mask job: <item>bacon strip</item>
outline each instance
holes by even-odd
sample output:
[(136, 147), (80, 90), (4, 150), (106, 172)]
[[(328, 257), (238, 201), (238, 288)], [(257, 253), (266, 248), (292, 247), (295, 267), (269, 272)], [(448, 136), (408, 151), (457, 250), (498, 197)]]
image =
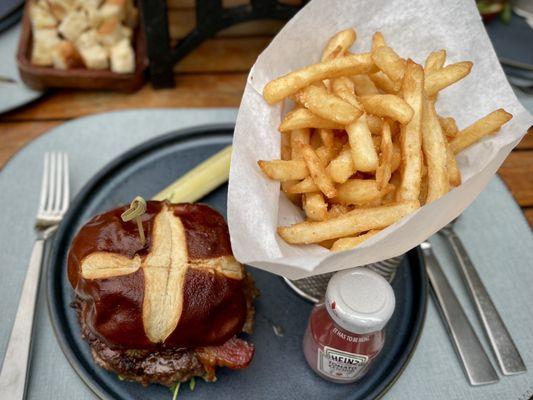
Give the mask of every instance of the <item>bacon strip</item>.
[(246, 368), (252, 360), (255, 349), (254, 345), (236, 337), (234, 337), (220, 346), (212, 346), (199, 348), (195, 350), (196, 354), (206, 370), (207, 376), (207, 380), (213, 380), (215, 377), (215, 367), (227, 367), (233, 369), (239, 369)]

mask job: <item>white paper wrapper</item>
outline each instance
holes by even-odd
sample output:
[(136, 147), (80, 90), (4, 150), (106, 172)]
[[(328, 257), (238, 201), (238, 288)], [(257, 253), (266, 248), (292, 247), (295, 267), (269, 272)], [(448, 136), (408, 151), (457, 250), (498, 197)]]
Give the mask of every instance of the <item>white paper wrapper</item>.
[[(228, 201), (228, 218), (234, 254), (239, 261), (292, 279), (363, 265), (400, 255), (419, 244), (463, 212), (483, 189), (509, 153), (533, 123), (533, 117), (520, 105), (506, 79), (478, 14), (474, 1), (404, 0), (313, 0), (292, 19), (258, 58), (250, 73), (238, 115), (233, 148)], [(462, 152), (457, 158), (464, 182), (445, 196), (384, 230), (349, 252), (333, 253), (317, 245), (288, 245), (276, 234), (276, 227), (302, 221), (302, 212), (279, 193), (279, 184), (266, 178), (257, 166), (257, 160), (280, 159), (280, 135), (277, 129), (282, 118), (282, 105), (270, 106), (263, 100), (262, 89), (267, 82), (292, 70), (317, 62), (328, 39), (338, 31), (353, 26), (358, 34), (352, 52), (369, 52), (372, 33), (379, 30), (398, 53), (405, 58), (409, 57), (422, 65), (429, 52), (444, 48), (447, 52), (447, 64), (464, 60), (474, 61), (471, 75), (441, 92), (436, 108), (441, 115), (455, 117), (460, 129), (501, 106), (515, 116), (498, 134), (487, 138)]]

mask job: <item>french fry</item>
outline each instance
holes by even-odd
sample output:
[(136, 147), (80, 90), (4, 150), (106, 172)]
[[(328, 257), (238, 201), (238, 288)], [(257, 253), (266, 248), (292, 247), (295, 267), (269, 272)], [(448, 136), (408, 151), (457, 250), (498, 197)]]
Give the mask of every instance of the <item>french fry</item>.
[(333, 93), (340, 98), (349, 103), (353, 106), (358, 110), (360, 116), (364, 111), (361, 104), (360, 104), (355, 95), (355, 90), (353, 81), (346, 77), (340, 77), (332, 80), (331, 88)]
[[(310, 129), (307, 128), (297, 129), (290, 131), (291, 160), (303, 159), (300, 153), (300, 149), (298, 143), (302, 143), (309, 144), (310, 142), (310, 138), (311, 134)], [(283, 136), (287, 134), (282, 133)]]
[(396, 170), (398, 171), (393, 172), (390, 179), (389, 184), (393, 185), (396, 189), (391, 192), (387, 193), (382, 199), (382, 204), (385, 205), (391, 204), (396, 202), (396, 195), (401, 183), (401, 174), (400, 170)]
[(380, 93), (373, 81), (366, 75), (361, 74), (357, 75), (351, 77), (354, 87), (355, 92), (358, 96), (373, 95)]
[(328, 219), (335, 218), (345, 214), (350, 211), (350, 207), (346, 205), (342, 204), (332, 204), (329, 211), (328, 212)]
[(335, 140), (335, 136), (333, 131), (329, 129), (319, 129), (318, 132), (323, 144), (327, 147), (335, 147), (336, 143)]
[(384, 37), (381, 32), (378, 31), (373, 35), (372, 40), (371, 51), (374, 52), (376, 51), (378, 47), (386, 46), (386, 43)]
[(496, 132), (506, 123), (514, 117), (503, 109), (499, 109), (490, 113), (459, 132), (455, 138), (450, 142), (452, 150), (456, 154), (473, 144), (485, 136)]
[(310, 176), (309, 176), (304, 179), (298, 182), (292, 184), (288, 186), (284, 189), (285, 192), (291, 194), (300, 194), (317, 192), (321, 191)]
[(422, 165), (421, 154), (421, 119), (423, 108), (424, 73), (422, 67), (408, 59), (405, 75), (402, 86), (404, 100), (409, 104), (414, 113), (412, 118), (407, 125), (403, 126), (400, 138), (400, 146), (402, 154), (402, 177), (400, 186), (397, 188), (396, 197), (396, 201), (411, 201), (418, 200), (420, 192), (421, 172)]
[(338, 155), (340, 148), (336, 146), (334, 147), (328, 147), (324, 145), (317, 148), (315, 149), (316, 153), (324, 166), (327, 166), (330, 162), (333, 159)]
[(328, 208), (321, 192), (316, 192), (314, 193), (308, 193), (303, 196), (303, 208), (305, 212), (307, 217), (311, 220), (316, 221), (320, 221), (325, 220), (328, 216)]
[(352, 155), (349, 146), (346, 146), (335, 159), (332, 160), (326, 169), (327, 172), (334, 182), (339, 183), (343, 183), (351, 177), (356, 171), (353, 161)]
[(441, 90), (460, 80), (469, 74), (473, 65), (472, 62), (466, 61), (449, 65), (429, 74), (425, 80), (425, 90), (428, 97), (431, 97), (435, 95)]
[(291, 143), (292, 133), (282, 133), (281, 136), (281, 159), (284, 160), (288, 160), (292, 158), (292, 154)]
[(381, 71), (377, 72), (369, 75), (369, 77), (375, 85), (376, 87), (389, 94), (397, 94), (401, 88), (401, 80), (397, 81), (391, 80), (386, 74)]
[(438, 119), (443, 131), (447, 138), (452, 138), (456, 137), (459, 131), (459, 130), (455, 121), (454, 118), (450, 117), (445, 118), (439, 116)]
[(313, 65), (291, 72), (268, 83), (264, 88), (263, 95), (268, 104), (273, 104), (277, 103), (285, 98), (294, 94), (310, 84), (326, 79), (336, 78), (342, 76), (353, 75), (372, 72), (374, 65), (370, 53), (365, 53), (361, 54), (352, 54)]
[(443, 133), (432, 101), (426, 98), (424, 101), (424, 105), (422, 121), (422, 147), (427, 168), (427, 180), (428, 184), (427, 191), (427, 196), (425, 199), (425, 204), (430, 203), (445, 195), (449, 190), (449, 179), (447, 170), (446, 139)]
[(258, 164), (262, 171), (266, 175), (271, 179), (281, 181), (300, 180), (309, 176), (309, 171), (304, 160), (275, 160), (267, 161), (259, 160)]
[(378, 46), (372, 53), (372, 59), (378, 68), (386, 74), (390, 79), (394, 81), (398, 81), (402, 79), (405, 71), (406, 62), (391, 48), (387, 46)]
[(354, 167), (357, 170), (365, 172), (372, 172), (376, 170), (379, 162), (377, 153), (372, 140), (372, 136), (367, 124), (366, 115), (363, 115), (353, 123), (347, 126), (346, 129), (348, 135)]
[(375, 174), (377, 190), (379, 191), (383, 189), (388, 183), (391, 177), (392, 171), (392, 164), (394, 151), (389, 124), (384, 122), (383, 128), (383, 132), (381, 136), (380, 151), (379, 160), (379, 164)]
[(333, 182), (326, 172), (326, 170), (319, 157), (311, 146), (307, 144), (299, 143), (301, 153), (306, 164), (310, 175), (315, 183), (324, 194), (329, 198), (335, 197), (337, 192)]
[(393, 142), (393, 152), (391, 166), (391, 171), (394, 172), (400, 167), (401, 163), (401, 153), (400, 146)]
[(350, 179), (337, 187), (337, 196), (331, 200), (335, 202), (346, 205), (364, 205), (380, 199), (386, 194), (394, 189), (394, 185), (385, 185), (382, 189), (378, 189), (377, 182), (372, 179)]
[(371, 230), (378, 229), (382, 229), (396, 222), (407, 215), (415, 211), (419, 206), (418, 200), (390, 205), (371, 208), (353, 210), (339, 217), (317, 222), (303, 222), (295, 224), (291, 226), (278, 228), (278, 233), (287, 243), (294, 244), (304, 244), (317, 243), (326, 240), (350, 236)]
[(356, 31), (352, 28), (348, 28), (337, 33), (329, 40), (324, 49), (321, 59), (322, 62), (327, 61), (336, 57), (345, 55), (349, 48), (352, 46), (356, 39)]
[[(281, 133), (281, 160), (290, 160), (292, 156), (291, 141), (291, 133)], [(291, 194), (286, 192), (287, 188), (299, 181), (285, 181), (281, 183), (281, 188), (286, 194), (290, 201), (298, 205), (301, 199), (301, 196), (297, 194)]]
[(460, 171), (458, 167), (454, 152), (453, 151), (449, 142), (446, 141), (445, 144), (446, 148), (447, 164), (447, 170), (449, 179), (449, 183), (451, 187), (456, 187), (460, 185), (462, 180)]
[(403, 124), (407, 124), (411, 119), (413, 115), (413, 109), (399, 96), (388, 94), (383, 94), (379, 95), (363, 96), (359, 97), (359, 99), (364, 108), (368, 113), (383, 117), (388, 117), (394, 120), (396, 120)]
[(341, 238), (336, 240), (332, 245), (330, 249), (335, 252), (348, 250), (352, 249), (356, 247), (360, 244), (381, 231), (382, 230), (372, 230), (367, 233), (352, 237)]
[(366, 116), (367, 120), (367, 124), (373, 136), (374, 135), (381, 135), (384, 121), (383, 120), (383, 119), (375, 115), (371, 114), (367, 114)]
[(350, 124), (362, 114), (362, 110), (354, 107), (349, 103), (334, 95), (328, 94), (326, 88), (322, 85), (309, 85), (294, 95), (298, 101), (306, 108), (318, 116), (335, 122), (344, 125)]
[(426, 77), (430, 74), (437, 71), (443, 67), (446, 59), (446, 50), (437, 50), (439, 51), (434, 51), (430, 53), (426, 59), (424, 69), (425, 75)]
[(279, 131), (283, 133), (297, 129), (313, 128), (336, 129), (344, 129), (343, 125), (335, 123), (329, 120), (321, 118), (304, 108), (300, 108), (289, 112), (285, 117), (279, 127)]

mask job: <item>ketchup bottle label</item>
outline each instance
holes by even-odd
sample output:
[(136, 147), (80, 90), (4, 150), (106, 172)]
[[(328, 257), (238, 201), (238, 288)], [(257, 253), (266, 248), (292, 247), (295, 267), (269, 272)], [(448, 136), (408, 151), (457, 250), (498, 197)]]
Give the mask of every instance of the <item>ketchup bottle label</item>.
[(363, 371), (369, 359), (368, 356), (346, 352), (327, 346), (322, 349), (318, 348), (318, 363), (317, 367), (319, 371), (328, 376), (340, 380), (353, 380), (357, 375)]

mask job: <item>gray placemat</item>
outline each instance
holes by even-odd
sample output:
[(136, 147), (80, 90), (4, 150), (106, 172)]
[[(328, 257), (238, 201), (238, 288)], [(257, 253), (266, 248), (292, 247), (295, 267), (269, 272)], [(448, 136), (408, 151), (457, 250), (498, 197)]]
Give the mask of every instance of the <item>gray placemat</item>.
[[(434, 306), (430, 303), (426, 324), (416, 352), (406, 370), (384, 399), (527, 399), (526, 393), (533, 390), (533, 298), (533, 273), (531, 266), (533, 255), (533, 235), (519, 208), (500, 180), (495, 178), (458, 223), (457, 228), (522, 354), (530, 373), (502, 378), (499, 383), (483, 387), (473, 388), (468, 385)], [(43, 152), (53, 150), (67, 151), (71, 159), (72, 190), (75, 194), (93, 174), (113, 158), (141, 142), (172, 130), (207, 123), (234, 121), (237, 111), (233, 109), (185, 110), (138, 110), (109, 113), (82, 118), (57, 127), (34, 141), (15, 156), (0, 174), (0, 293), (0, 358), (4, 354), (34, 236), (32, 225), (37, 206)], [(28, 394), (30, 399), (93, 399), (93, 395), (72, 370), (56, 343), (48, 317), (44, 292), (41, 291), (38, 304), (34, 350)], [(454, 268), (452, 259), (438, 238), (433, 238), (437, 254), (464, 305), (469, 304)], [(472, 308), (468, 305), (467, 311), (481, 333)], [(179, 396), (194, 398), (194, 394), (184, 393)]]
[(6, 112), (32, 101), (44, 94), (38, 91), (32, 90), (23, 83), (19, 75), (17, 66), (16, 55), (21, 24), (20, 23), (13, 26), (4, 32), (0, 33), (0, 77), (13, 80), (15, 82), (0, 82), (0, 113)]

